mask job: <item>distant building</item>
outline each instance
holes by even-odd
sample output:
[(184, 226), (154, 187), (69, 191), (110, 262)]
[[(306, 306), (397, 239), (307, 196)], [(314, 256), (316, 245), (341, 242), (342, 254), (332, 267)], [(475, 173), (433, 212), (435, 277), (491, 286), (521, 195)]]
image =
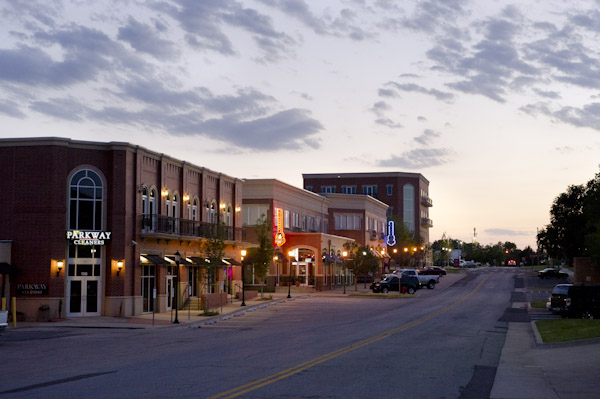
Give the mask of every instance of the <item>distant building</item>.
[(429, 216), (429, 208), (433, 206), (429, 193), (429, 181), (422, 175), (418, 173), (388, 172), (378, 173), (337, 173), (303, 174), (303, 184), (305, 189), (322, 195), (333, 194), (362, 194), (371, 196), (388, 205), (387, 215), (392, 217), (398, 221), (402, 221), (408, 229), (425, 244), (429, 242), (429, 228), (433, 227), (433, 223)]

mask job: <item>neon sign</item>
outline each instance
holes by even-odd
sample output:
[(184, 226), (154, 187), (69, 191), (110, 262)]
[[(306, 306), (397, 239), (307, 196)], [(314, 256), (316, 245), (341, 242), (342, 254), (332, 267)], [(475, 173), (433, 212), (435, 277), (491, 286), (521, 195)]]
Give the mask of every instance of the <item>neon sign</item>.
[(395, 229), (395, 225), (394, 221), (389, 221), (388, 224), (388, 234), (386, 238), (386, 244), (389, 246), (393, 246), (396, 244)]
[(279, 208), (274, 208), (273, 227), (273, 241), (276, 246), (281, 247), (286, 242), (285, 235), (283, 231), (283, 209)]

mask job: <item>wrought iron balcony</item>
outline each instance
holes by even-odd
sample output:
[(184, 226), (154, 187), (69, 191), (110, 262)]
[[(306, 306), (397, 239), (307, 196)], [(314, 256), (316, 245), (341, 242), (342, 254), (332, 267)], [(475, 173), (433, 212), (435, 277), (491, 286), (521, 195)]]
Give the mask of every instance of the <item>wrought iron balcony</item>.
[(192, 220), (169, 217), (161, 215), (142, 215), (142, 223), (141, 234), (160, 234), (165, 235), (205, 238), (214, 238), (220, 235), (224, 241), (242, 241), (242, 229), (229, 226), (220, 225), (215, 223), (208, 223)]
[(428, 218), (422, 217), (421, 220), (421, 227), (433, 228), (433, 222), (432, 220)]
[(431, 198), (430, 198), (426, 196), (421, 196), (421, 204), (427, 207), (431, 207), (433, 206)]

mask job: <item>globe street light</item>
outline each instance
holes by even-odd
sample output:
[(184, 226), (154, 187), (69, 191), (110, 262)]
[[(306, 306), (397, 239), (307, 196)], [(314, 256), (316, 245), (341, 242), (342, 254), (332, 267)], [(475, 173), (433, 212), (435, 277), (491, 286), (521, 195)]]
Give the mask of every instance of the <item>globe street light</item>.
[(245, 267), (244, 262), (244, 257), (245, 257), (247, 253), (246, 249), (242, 249), (241, 252), (242, 281), (242, 302), (241, 306), (246, 306), (245, 301), (245, 286), (244, 271)]
[(342, 254), (342, 256), (344, 260), (344, 267), (342, 271), (343, 273), (343, 293), (346, 294), (346, 277), (347, 269), (346, 262), (348, 254), (348, 252), (347, 251), (343, 251)]
[(176, 287), (175, 306), (175, 319), (172, 324), (179, 324), (178, 315), (178, 308), (179, 288), (180, 270), (179, 272), (180, 265), (181, 255), (178, 250), (175, 254), (175, 261), (177, 269)]

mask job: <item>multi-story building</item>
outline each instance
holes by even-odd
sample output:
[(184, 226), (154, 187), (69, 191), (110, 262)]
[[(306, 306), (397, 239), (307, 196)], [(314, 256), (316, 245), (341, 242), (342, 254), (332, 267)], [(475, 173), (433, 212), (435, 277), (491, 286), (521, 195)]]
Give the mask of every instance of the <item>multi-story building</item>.
[[(248, 241), (254, 241), (253, 228), (260, 217), (264, 215), (273, 225), (274, 242), (278, 249), (277, 257), (269, 274), (269, 283), (275, 286), (288, 283), (287, 277), (291, 276), (302, 285), (322, 289), (345, 283), (351, 284), (355, 276), (344, 268), (342, 256), (346, 242), (370, 247), (381, 259), (386, 253), (384, 244), (386, 212), (388, 206), (373, 198), (361, 195), (342, 197), (334, 195), (322, 196), (274, 179), (249, 179), (244, 181), (243, 198), (243, 223), (246, 228)], [(283, 238), (278, 244), (276, 236), (281, 233)]]
[(375, 173), (339, 173), (303, 174), (303, 185), (306, 190), (325, 195), (334, 193), (347, 194), (362, 194), (371, 196), (388, 205), (388, 216), (404, 223), (408, 230), (424, 243), (429, 243), (429, 228), (433, 227), (433, 223), (429, 216), (429, 209), (432, 205), (432, 201), (429, 196), (429, 182), (423, 175), (416, 173), (390, 172), (379, 172)]
[[(42, 308), (48, 318), (106, 315), (125, 316), (157, 311), (167, 311), (193, 297), (216, 295), (222, 296), (240, 281), (239, 247), (242, 242), (242, 181), (132, 144), (115, 142), (107, 143), (77, 141), (63, 138), (0, 139), (0, 179), (3, 193), (0, 197), (0, 238), (5, 256), (14, 272), (2, 288), (1, 297), (16, 296), (18, 310), (29, 319), (38, 317)], [(216, 281), (216, 288), (206, 289), (207, 258), (202, 245), (218, 231), (222, 232), (225, 245), (224, 255), (210, 281)]]

